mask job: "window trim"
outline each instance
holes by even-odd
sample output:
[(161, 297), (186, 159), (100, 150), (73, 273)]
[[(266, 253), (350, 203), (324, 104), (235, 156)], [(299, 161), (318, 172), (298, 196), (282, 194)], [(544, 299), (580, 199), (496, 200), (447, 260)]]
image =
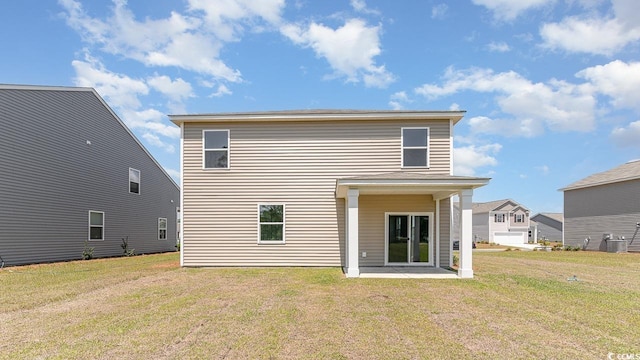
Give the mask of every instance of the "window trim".
[[(525, 214), (514, 214), (514, 223), (525, 223)], [(519, 221), (518, 222), (518, 217), (521, 217), (521, 220)]]
[[(141, 191), (141, 171), (137, 169), (129, 167), (129, 180), (128, 184), (129, 188), (129, 193), (133, 194), (140, 195)], [(132, 192), (131, 189), (131, 183), (132, 183), (131, 179), (131, 175), (132, 171), (137, 172), (138, 178), (138, 183), (137, 181), (138, 187), (138, 192)]]
[[(105, 239), (105, 214), (103, 211), (99, 211), (89, 210), (88, 213), (88, 241), (104, 241)], [(91, 236), (91, 228), (93, 227), (100, 227), (102, 230), (102, 238), (100, 239), (92, 239)], [(98, 213), (102, 215), (102, 225), (92, 225), (91, 222), (91, 214), (94, 213)]]
[[(504, 213), (494, 213), (494, 223), (505, 223), (506, 221), (506, 217)], [(502, 220), (498, 220), (499, 217)]]
[[(168, 230), (168, 223), (167, 218), (158, 217), (158, 240), (167, 240)], [(161, 220), (164, 220), (164, 228), (163, 228), (160, 226), (161, 222)], [(162, 238), (161, 234), (161, 230), (164, 230), (164, 238)]]
[[(401, 149), (401, 168), (418, 169), (426, 169), (430, 168), (430, 127), (426, 127), (401, 127), (401, 137), (400, 141)], [(413, 129), (426, 130), (426, 146), (404, 146), (404, 130), (411, 130)], [(405, 149), (424, 149), (426, 153), (426, 165), (413, 166), (411, 165), (405, 165), (404, 159), (404, 155)]]
[[(202, 132), (202, 170), (226, 170), (230, 169), (230, 129), (203, 129)], [(205, 148), (205, 134), (208, 132), (227, 132), (227, 148)], [(227, 151), (227, 162), (226, 167), (206, 167), (206, 151)]]
[[(259, 203), (257, 206), (257, 243), (260, 245), (282, 245), (286, 244), (286, 203)], [(282, 206), (282, 222), (261, 222), (260, 216), (260, 212), (261, 206)], [(282, 240), (261, 240), (261, 225), (265, 224), (276, 225), (282, 224)]]

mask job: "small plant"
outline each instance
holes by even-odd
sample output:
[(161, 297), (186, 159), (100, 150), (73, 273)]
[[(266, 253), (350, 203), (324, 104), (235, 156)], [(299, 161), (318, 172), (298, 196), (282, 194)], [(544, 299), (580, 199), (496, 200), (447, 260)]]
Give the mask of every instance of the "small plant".
[(135, 254), (135, 249), (129, 249), (128, 246), (128, 235), (126, 238), (122, 238), (122, 242), (121, 247), (123, 249), (124, 255), (128, 257), (136, 255)]
[(82, 254), (82, 259), (85, 260), (89, 260), (93, 258), (94, 247), (89, 247), (88, 242), (88, 240), (85, 240), (84, 244), (84, 248)]
[(458, 256), (454, 254), (453, 257), (453, 266), (458, 266), (459, 261), (459, 257)]
[(562, 244), (556, 244), (552, 246), (552, 251), (559, 251), (566, 250), (566, 249), (571, 247), (569, 246), (564, 248)]

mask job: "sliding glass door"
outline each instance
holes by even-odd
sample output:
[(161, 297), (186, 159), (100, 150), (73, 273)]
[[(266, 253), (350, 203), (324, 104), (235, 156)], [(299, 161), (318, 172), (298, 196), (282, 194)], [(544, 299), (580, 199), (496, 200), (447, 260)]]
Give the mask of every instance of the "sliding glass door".
[(430, 221), (433, 215), (429, 214), (387, 214), (387, 228), (386, 263), (399, 265), (416, 264), (428, 265), (432, 263), (433, 255), (433, 245), (431, 239), (431, 226)]

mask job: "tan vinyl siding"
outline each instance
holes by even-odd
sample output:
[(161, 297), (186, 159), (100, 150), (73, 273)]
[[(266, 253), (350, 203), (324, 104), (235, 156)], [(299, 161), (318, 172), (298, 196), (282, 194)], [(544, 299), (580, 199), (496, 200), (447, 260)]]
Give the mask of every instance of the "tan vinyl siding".
[[(184, 161), (183, 165), (184, 203), (184, 266), (272, 266), (293, 265), (316, 266), (339, 266), (344, 264), (344, 199), (335, 199), (336, 180), (340, 178), (401, 171), (401, 128), (408, 126), (430, 127), (430, 168), (405, 170), (413, 172), (448, 175), (450, 171), (450, 149), (449, 120), (425, 120), (404, 122), (382, 121), (262, 122), (186, 124), (184, 132)], [(257, 207), (259, 203), (286, 204), (286, 245), (257, 245)], [(229, 169), (202, 169), (202, 132), (206, 129), (230, 129)]]
[[(451, 198), (440, 200), (440, 263), (440, 267), (451, 267), (450, 259), (450, 255), (452, 246), (451, 221), (451, 206), (450, 204)], [(434, 237), (435, 235), (435, 228), (434, 230)], [(435, 252), (435, 246), (434, 249)]]
[[(420, 212), (435, 212), (435, 205), (432, 196), (428, 195), (367, 195), (359, 197), (359, 211), (360, 215), (359, 236), (360, 242), (359, 246), (360, 266), (383, 266), (385, 253), (385, 212), (401, 213)], [(367, 252), (367, 258), (361, 257), (363, 251)], [(435, 227), (435, 222), (431, 222)], [(435, 229), (432, 233), (435, 235)]]

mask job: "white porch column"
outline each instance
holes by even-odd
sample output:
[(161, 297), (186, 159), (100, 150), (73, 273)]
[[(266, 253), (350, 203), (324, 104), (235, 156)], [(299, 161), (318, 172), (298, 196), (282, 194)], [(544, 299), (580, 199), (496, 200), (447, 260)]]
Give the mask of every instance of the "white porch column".
[(434, 258), (435, 267), (440, 267), (440, 221), (441, 215), (440, 210), (441, 212), (440, 205), (440, 198), (436, 199), (435, 210), (435, 248), (436, 246), (435, 253), (435, 260)]
[(460, 251), (458, 273), (459, 278), (473, 278), (472, 259), (472, 200), (473, 190), (469, 189), (470, 190), (463, 190), (459, 193), (460, 203), (460, 238), (459, 247)]
[(359, 239), (359, 213), (358, 204), (359, 190), (355, 189), (349, 189), (347, 196), (347, 244), (346, 248), (347, 254), (347, 266), (346, 277), (359, 277), (359, 245), (358, 247)]

